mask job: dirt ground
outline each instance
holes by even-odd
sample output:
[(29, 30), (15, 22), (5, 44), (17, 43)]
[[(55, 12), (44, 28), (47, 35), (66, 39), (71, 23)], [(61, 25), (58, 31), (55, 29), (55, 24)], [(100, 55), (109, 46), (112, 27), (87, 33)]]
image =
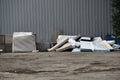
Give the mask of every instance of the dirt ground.
[(5, 53), (0, 55), (0, 80), (120, 80), (120, 52), (102, 53), (78, 53), (64, 52), (60, 53), (50, 52), (52, 53), (46, 52), (41, 52), (39, 53)]

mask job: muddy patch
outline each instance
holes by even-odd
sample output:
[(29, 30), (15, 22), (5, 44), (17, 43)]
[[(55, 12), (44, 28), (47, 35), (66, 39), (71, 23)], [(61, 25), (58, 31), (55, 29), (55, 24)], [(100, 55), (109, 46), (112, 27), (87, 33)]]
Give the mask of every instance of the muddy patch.
[(62, 73), (66, 73), (68, 71), (58, 70), (43, 70), (37, 71), (26, 69), (15, 69), (17, 70), (13, 70), (1, 71), (2, 72), (14, 73), (19, 74), (31, 74), (44, 73), (53, 73), (57, 72)]
[(88, 66), (84, 66), (86, 67), (75, 69), (73, 72), (73, 74), (80, 73), (91, 73), (98, 72), (102, 72), (115, 71), (120, 71), (120, 67), (102, 67)]

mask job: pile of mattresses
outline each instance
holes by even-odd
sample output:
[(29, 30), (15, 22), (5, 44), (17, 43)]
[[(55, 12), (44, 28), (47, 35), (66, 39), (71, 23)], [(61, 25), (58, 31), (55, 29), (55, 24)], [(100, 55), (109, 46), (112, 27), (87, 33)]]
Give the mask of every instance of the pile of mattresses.
[(32, 32), (14, 32), (13, 35), (12, 50), (12, 52), (31, 52), (35, 50), (36, 50), (35, 36)]
[(71, 50), (73, 52), (108, 52), (116, 50), (119, 50), (120, 49), (120, 45), (115, 44), (115, 41), (114, 40), (108, 41), (104, 40), (100, 37), (86, 37), (78, 35), (68, 36), (70, 35), (59, 35), (56, 42), (58, 43), (49, 49), (48, 50), (49, 52), (53, 51), (60, 52)]

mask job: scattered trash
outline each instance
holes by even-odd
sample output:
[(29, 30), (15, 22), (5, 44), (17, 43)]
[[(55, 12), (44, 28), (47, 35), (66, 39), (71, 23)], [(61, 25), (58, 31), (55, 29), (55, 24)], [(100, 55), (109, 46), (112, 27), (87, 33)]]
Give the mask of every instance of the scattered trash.
[(73, 36), (69, 35), (59, 35), (57, 39), (57, 44), (51, 48), (49, 49), (48, 50), (48, 51), (52, 51), (61, 52), (71, 49), (72, 49), (72, 52), (109, 52), (115, 50), (120, 50), (120, 45), (116, 44), (115, 45), (115, 40), (110, 40), (108, 41), (104, 40), (103, 41), (101, 37), (82, 37), (79, 35), (71, 35)]
[(114, 40), (115, 42), (115, 44), (119, 44), (120, 46), (120, 37), (118, 37), (120, 36), (116, 37), (112, 35), (107, 35), (105, 38), (105, 40), (110, 41), (110, 40)]

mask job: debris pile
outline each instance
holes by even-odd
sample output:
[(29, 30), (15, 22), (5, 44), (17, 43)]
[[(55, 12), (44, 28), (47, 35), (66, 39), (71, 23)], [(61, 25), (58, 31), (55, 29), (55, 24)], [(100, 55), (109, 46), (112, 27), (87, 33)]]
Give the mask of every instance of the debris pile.
[(58, 43), (49, 49), (48, 50), (49, 52), (53, 51), (60, 52), (66, 51), (71, 49), (72, 52), (109, 52), (115, 50), (120, 50), (120, 45), (114, 43), (116, 42), (114, 40), (108, 41), (104, 40), (103, 41), (101, 37), (83, 37), (79, 35), (72, 36), (66, 35), (59, 35), (56, 42)]

